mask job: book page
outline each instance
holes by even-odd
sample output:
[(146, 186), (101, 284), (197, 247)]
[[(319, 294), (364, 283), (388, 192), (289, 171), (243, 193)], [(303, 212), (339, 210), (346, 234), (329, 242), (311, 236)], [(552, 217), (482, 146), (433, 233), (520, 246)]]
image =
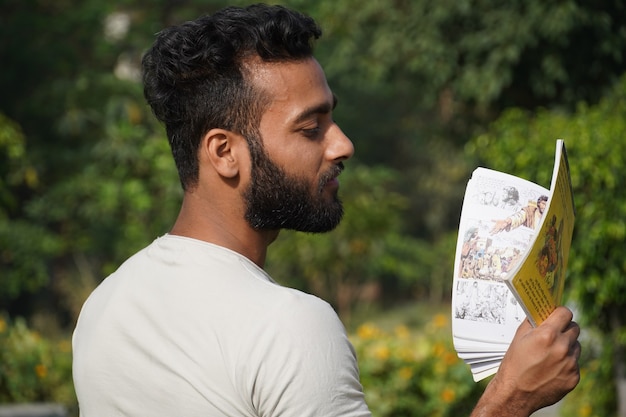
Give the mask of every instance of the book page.
[[(527, 316), (524, 311), (503, 280), (515, 269), (526, 254), (535, 236), (539, 220), (536, 215), (528, 216), (524, 213), (535, 213), (539, 201), (549, 196), (548, 190), (531, 182), (514, 176), (483, 168), (477, 168), (468, 184), (463, 204), (455, 259), (452, 306), (453, 335), (455, 339), (455, 346), (463, 344), (462, 340), (491, 343), (510, 343), (517, 328)], [(507, 227), (502, 226), (507, 219), (513, 219)]]

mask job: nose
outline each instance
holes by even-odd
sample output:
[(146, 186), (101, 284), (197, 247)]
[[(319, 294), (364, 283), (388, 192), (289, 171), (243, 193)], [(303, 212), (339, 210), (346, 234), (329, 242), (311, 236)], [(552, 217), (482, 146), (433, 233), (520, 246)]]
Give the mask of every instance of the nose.
[(349, 159), (353, 156), (355, 150), (352, 142), (343, 132), (337, 124), (333, 124), (328, 133), (328, 144), (326, 152), (329, 159), (337, 162)]

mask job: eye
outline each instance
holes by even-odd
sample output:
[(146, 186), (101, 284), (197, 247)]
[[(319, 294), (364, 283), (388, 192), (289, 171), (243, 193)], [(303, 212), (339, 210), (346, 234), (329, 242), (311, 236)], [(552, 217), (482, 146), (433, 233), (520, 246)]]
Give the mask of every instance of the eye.
[(317, 126), (312, 128), (302, 129), (301, 131), (303, 135), (304, 136), (311, 139), (315, 139), (316, 138), (320, 135), (321, 129), (319, 126)]

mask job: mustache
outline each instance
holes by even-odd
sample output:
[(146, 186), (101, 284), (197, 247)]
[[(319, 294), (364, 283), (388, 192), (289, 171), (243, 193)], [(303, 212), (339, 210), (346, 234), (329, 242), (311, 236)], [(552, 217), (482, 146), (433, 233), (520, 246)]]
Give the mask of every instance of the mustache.
[(319, 181), (319, 189), (322, 190), (326, 183), (331, 180), (339, 176), (345, 168), (343, 162), (339, 162), (331, 167), (329, 170), (322, 174)]

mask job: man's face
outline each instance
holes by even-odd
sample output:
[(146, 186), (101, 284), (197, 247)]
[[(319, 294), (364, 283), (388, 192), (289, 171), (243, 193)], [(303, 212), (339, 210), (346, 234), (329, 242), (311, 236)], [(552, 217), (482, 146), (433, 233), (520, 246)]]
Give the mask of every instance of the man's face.
[(270, 103), (260, 121), (258, 138), (249, 138), (263, 146), (250, 148), (252, 163), (249, 183), (244, 193), (247, 208), (245, 217), (253, 228), (268, 230), (289, 229), (308, 232), (325, 232), (337, 227), (343, 214), (342, 204), (337, 196), (339, 184), (336, 178), (343, 168), (342, 161), (352, 156), (354, 150), (353, 145), (334, 122), (331, 115), (336, 101), (328, 86), (321, 67), (313, 58), (293, 63), (260, 63), (254, 68), (252, 80), (269, 95)]
[(544, 211), (546, 207), (547, 203), (546, 201), (542, 200), (541, 199), (538, 203), (538, 206), (539, 212), (543, 214)]
[(275, 164), (267, 154), (261, 150), (253, 160), (251, 175), (251, 181), (245, 191), (244, 196), (246, 200), (246, 219), (253, 228), (270, 230), (287, 229), (308, 232), (325, 232), (334, 229), (339, 223), (343, 215), (343, 208), (335, 190), (331, 201), (321, 196), (327, 182), (337, 176), (343, 167), (341, 163), (330, 170), (320, 178), (317, 191), (311, 191), (307, 180), (286, 173), (284, 169)]

